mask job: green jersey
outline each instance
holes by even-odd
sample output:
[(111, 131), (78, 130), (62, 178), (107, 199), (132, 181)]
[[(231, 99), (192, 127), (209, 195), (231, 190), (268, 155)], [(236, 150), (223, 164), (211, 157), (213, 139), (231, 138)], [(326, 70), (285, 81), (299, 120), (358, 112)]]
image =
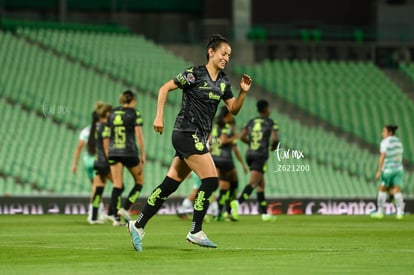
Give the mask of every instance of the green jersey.
[(385, 173), (387, 173), (399, 170), (403, 170), (402, 160), (404, 159), (402, 158), (403, 152), (403, 146), (401, 142), (397, 137), (394, 136), (390, 136), (382, 140), (380, 147), (380, 151), (381, 153), (385, 153), (385, 158), (382, 170)]

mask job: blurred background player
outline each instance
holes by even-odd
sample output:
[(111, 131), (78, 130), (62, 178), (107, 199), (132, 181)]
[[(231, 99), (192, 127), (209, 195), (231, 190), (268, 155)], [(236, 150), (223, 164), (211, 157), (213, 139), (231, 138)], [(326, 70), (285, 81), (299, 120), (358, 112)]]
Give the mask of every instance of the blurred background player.
[[(250, 120), (242, 131), (240, 140), (249, 145), (249, 147), (246, 153), (246, 161), (250, 169), (250, 178), (248, 183), (241, 194), (238, 199), (231, 202), (232, 210), (232, 218), (238, 221), (238, 211), (239, 205), (248, 199), (254, 189), (257, 188), (257, 199), (259, 203), (259, 210), (263, 221), (272, 221), (277, 218), (267, 213), (267, 203), (264, 192), (265, 190), (265, 183), (264, 174), (267, 169), (266, 165), (269, 155), (269, 149), (272, 151), (276, 149), (279, 142), (278, 139), (278, 123), (275, 121), (269, 118), (270, 113), (269, 104), (266, 100), (259, 100), (257, 103), (257, 109), (259, 116)], [(272, 141), (269, 147), (270, 138)]]
[[(193, 189), (189, 195), (184, 199), (181, 205), (177, 208), (176, 213), (179, 218), (186, 220), (188, 219), (188, 214), (192, 213), (193, 211), (193, 205), (196, 195), (201, 184), (201, 179), (192, 171), (188, 177), (187, 176), (187, 180), (191, 180), (193, 188)], [(207, 214), (209, 214), (213, 216), (217, 216), (218, 214), (218, 207), (217, 202), (214, 197), (213, 197), (208, 209)]]
[(403, 184), (403, 166), (402, 162), (403, 146), (399, 138), (394, 135), (399, 126), (385, 125), (382, 131), (382, 139), (380, 146), (380, 154), (378, 168), (375, 178), (380, 181), (379, 191), (377, 198), (377, 212), (370, 214), (372, 218), (382, 219), (384, 216), (384, 206), (387, 196), (387, 192), (395, 197), (394, 198), (397, 211), (396, 216), (397, 219), (402, 219), (404, 212), (404, 205), (403, 196), (401, 191)]
[[(128, 222), (131, 218), (128, 211), (131, 206), (138, 198), (143, 186), (144, 178), (143, 168), (146, 158), (143, 133), (142, 129), (143, 121), (140, 112), (135, 109), (137, 103), (135, 94), (131, 91), (127, 90), (120, 97), (119, 102), (123, 105), (113, 109), (110, 114), (108, 121), (109, 130), (104, 137), (104, 148), (109, 161), (113, 182), (113, 189), (111, 197), (111, 204), (108, 213), (109, 216), (114, 215), (114, 225), (120, 225), (120, 216), (123, 216)], [(121, 206), (121, 196), (124, 189), (123, 176), (123, 169), (125, 165), (133, 178), (135, 183), (122, 207)]]
[(142, 239), (144, 235), (144, 228), (149, 220), (156, 214), (164, 202), (179, 186), (187, 177), (192, 170), (200, 177), (202, 182), (194, 202), (192, 226), (186, 237), (187, 241), (200, 246), (216, 248), (216, 244), (209, 239), (202, 229), (203, 221), (210, 203), (211, 196), (218, 186), (218, 180), (216, 168), (207, 147), (209, 134), (211, 133), (213, 120), (219, 104), (222, 99), (232, 113), (237, 114), (240, 110), (251, 85), (251, 78), (247, 75), (243, 75), (240, 81), (240, 93), (236, 99), (233, 95), (229, 79), (223, 70), (229, 61), (231, 53), (231, 48), (228, 40), (218, 35), (213, 35), (210, 39), (206, 48), (207, 64), (193, 67), (187, 69), (162, 85), (159, 90), (156, 115), (153, 125), (155, 131), (162, 134), (164, 129), (164, 110), (167, 96), (170, 92), (179, 88), (183, 90), (181, 109), (176, 119), (172, 136), (172, 143), (176, 152), (166, 176), (162, 183), (155, 188), (149, 197), (145, 206), (136, 222), (129, 222), (128, 227), (134, 248), (138, 251), (142, 251)]
[[(75, 150), (72, 167), (72, 173), (76, 175), (77, 171), (77, 166), (81, 153), (82, 155), (83, 166), (92, 185), (92, 195), (89, 201), (92, 201), (92, 197), (94, 193), (93, 181), (94, 175), (94, 159), (95, 161), (94, 151), (91, 151), (84, 146), (87, 144), (89, 138), (91, 125), (89, 125), (81, 130), (79, 137), (79, 141), (77, 146)], [(98, 122), (99, 118), (95, 110), (91, 113), (91, 121), (92, 119), (91, 126)], [(92, 203), (90, 203), (88, 207), (88, 216), (87, 221), (91, 220), (92, 210)], [(103, 202), (100, 202), (99, 211), (99, 215), (103, 215), (104, 210), (104, 206)], [(98, 104), (102, 104), (98, 102), (95, 107), (96, 110)], [(83, 148), (86, 148), (84, 151)]]
[(88, 148), (88, 152), (95, 156), (94, 165), (95, 175), (93, 179), (93, 191), (91, 201), (92, 208), (87, 221), (91, 224), (100, 224), (104, 223), (103, 214), (98, 213), (99, 207), (102, 202), (102, 197), (107, 178), (108, 179), (112, 180), (109, 166), (107, 158), (106, 158), (103, 146), (103, 137), (105, 131), (109, 131), (107, 124), (108, 119), (112, 106), (105, 104), (102, 102), (97, 102), (95, 112), (99, 120), (91, 125), (90, 132), (87, 144)]
[[(219, 114), (216, 119), (216, 122), (213, 127), (210, 140), (211, 146), (211, 152), (217, 171), (219, 178), (219, 195), (217, 200), (218, 204), (218, 213), (215, 218), (219, 221), (223, 219), (223, 212), (226, 205), (228, 205), (229, 201), (235, 200), (237, 195), (238, 179), (237, 173), (234, 162), (232, 152), (233, 151), (241, 164), (246, 174), (248, 169), (241, 156), (237, 148), (237, 136), (234, 132), (235, 126), (235, 122), (232, 115), (228, 110), (226, 106), (222, 106)], [(231, 209), (227, 208), (228, 212)]]

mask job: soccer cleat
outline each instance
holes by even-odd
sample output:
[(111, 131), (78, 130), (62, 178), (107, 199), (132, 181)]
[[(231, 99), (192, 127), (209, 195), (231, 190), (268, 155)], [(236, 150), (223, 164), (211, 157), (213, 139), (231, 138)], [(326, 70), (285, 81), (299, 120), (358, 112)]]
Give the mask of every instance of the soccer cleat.
[(371, 214), (370, 217), (374, 219), (382, 219), (384, 218), (384, 214), (382, 213), (375, 212)]
[(102, 219), (106, 221), (110, 221), (112, 222), (116, 221), (116, 219), (114, 215), (108, 215), (104, 213), (102, 217)]
[(397, 220), (402, 220), (404, 217), (404, 215), (402, 214), (397, 214), (396, 217)]
[(131, 236), (131, 241), (133, 246), (135, 250), (140, 251), (142, 251), (142, 240), (144, 237), (145, 233), (143, 228), (136, 228), (135, 223), (137, 221), (129, 221), (128, 224), (128, 230)]
[(236, 200), (234, 200), (230, 202), (231, 213), (231, 217), (232, 221), (238, 221), (239, 219), (239, 202)]
[(262, 214), (262, 216), (261, 217), (263, 222), (272, 222), (276, 221), (277, 217), (270, 214)]
[(117, 213), (118, 213), (119, 216), (122, 216), (128, 223), (131, 219), (131, 217), (128, 211), (123, 208), (120, 208)]
[(114, 220), (112, 224), (112, 225), (116, 227), (119, 226), (125, 226), (128, 224), (122, 221)]
[(204, 247), (213, 248), (217, 248), (217, 246), (215, 243), (208, 239), (207, 235), (202, 231), (200, 231), (194, 234), (190, 232), (187, 235), (186, 239), (187, 241), (200, 246)]

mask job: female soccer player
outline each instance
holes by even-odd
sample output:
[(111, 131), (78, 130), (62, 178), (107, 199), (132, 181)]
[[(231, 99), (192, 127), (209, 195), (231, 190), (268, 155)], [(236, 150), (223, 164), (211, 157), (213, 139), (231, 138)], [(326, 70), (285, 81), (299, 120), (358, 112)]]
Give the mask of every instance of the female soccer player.
[(132, 244), (137, 251), (142, 251), (142, 239), (144, 235), (144, 228), (150, 218), (155, 215), (169, 195), (173, 193), (192, 170), (199, 176), (202, 182), (195, 198), (192, 227), (186, 238), (189, 242), (206, 247), (216, 247), (215, 243), (209, 240), (202, 230), (202, 223), (210, 202), (210, 197), (218, 185), (218, 179), (216, 169), (210, 153), (207, 148), (208, 137), (211, 131), (213, 120), (219, 103), (222, 98), (232, 114), (237, 114), (240, 110), (247, 93), (251, 85), (251, 78), (247, 75), (243, 75), (240, 82), (240, 92), (238, 97), (234, 98), (229, 80), (223, 71), (230, 58), (231, 50), (229, 42), (220, 35), (213, 35), (208, 43), (207, 48), (207, 64), (189, 68), (164, 84), (159, 90), (156, 116), (153, 125), (156, 132), (162, 134), (164, 129), (164, 107), (168, 93), (180, 87), (183, 91), (182, 104), (181, 109), (176, 118), (174, 129), (172, 135), (172, 144), (176, 151), (169, 170), (164, 180), (150, 195), (144, 208), (137, 221), (128, 223), (128, 228), (132, 238)]
[(100, 224), (104, 222), (102, 218), (98, 216), (98, 210), (102, 200), (102, 196), (107, 179), (113, 180), (111, 179), (110, 170), (107, 158), (106, 158), (103, 146), (103, 136), (105, 135), (104, 131), (109, 131), (107, 124), (108, 119), (112, 106), (98, 101), (95, 112), (99, 118), (98, 122), (92, 124), (90, 130), (87, 146), (88, 146), (88, 152), (96, 156), (94, 163), (94, 169), (96, 174), (93, 179), (93, 193), (91, 198), (92, 210), (88, 218), (88, 222), (91, 224)]
[(382, 135), (383, 139), (380, 145), (380, 154), (378, 168), (376, 175), (376, 180), (380, 180), (379, 190), (377, 200), (377, 212), (370, 215), (373, 218), (381, 219), (384, 217), (383, 210), (387, 195), (387, 192), (394, 197), (397, 210), (396, 217), (398, 219), (402, 219), (404, 212), (404, 203), (401, 189), (403, 185), (403, 166), (402, 162), (403, 158), (403, 146), (399, 138), (394, 135), (399, 126), (389, 125), (385, 125), (382, 131)]
[[(78, 144), (75, 150), (73, 162), (72, 167), (72, 173), (76, 175), (77, 171), (77, 166), (79, 158), (83, 149), (87, 143), (89, 138), (91, 126), (87, 126), (81, 131)], [(88, 150), (84, 150), (82, 154), (83, 164), (85, 170), (90, 181), (92, 185), (92, 196), (94, 192), (93, 182), (94, 174), (94, 161), (95, 157), (93, 152), (86, 148)], [(97, 114), (94, 110), (91, 115), (92, 119), (91, 125), (94, 125), (99, 119)], [(87, 221), (91, 220), (92, 210), (92, 205), (90, 202), (88, 209), (88, 216)], [(99, 215), (103, 215), (104, 207), (103, 203), (100, 203), (99, 210)]]
[[(113, 225), (120, 225), (120, 216), (123, 216), (128, 222), (131, 218), (128, 211), (130, 207), (137, 199), (142, 189), (144, 176), (143, 172), (143, 168), (146, 158), (142, 128), (143, 122), (140, 112), (136, 110), (136, 95), (131, 91), (128, 90), (123, 92), (119, 100), (122, 106), (117, 107), (112, 110), (108, 120), (109, 131), (104, 137), (104, 148), (109, 161), (111, 173), (113, 178), (113, 189), (111, 197), (111, 204), (108, 215), (114, 214), (115, 218)], [(129, 194), (121, 209), (121, 196), (124, 189), (123, 178), (123, 167), (126, 166), (134, 179), (135, 183)], [(140, 157), (139, 155), (136, 140), (140, 151)]]
[[(79, 136), (79, 141), (77, 146), (75, 150), (72, 167), (72, 174), (76, 174), (78, 169), (77, 168), (78, 161), (80, 157), (82, 151), (86, 143), (87, 143), (90, 131), (90, 126), (88, 126), (83, 129), (82, 130)], [(85, 170), (90, 181), (92, 182), (94, 173), (93, 168), (94, 156), (89, 154), (88, 152), (83, 152), (83, 162)], [(94, 111), (92, 114), (92, 121), (97, 121), (98, 119), (97, 115)]]
[[(249, 166), (251, 171), (249, 183), (247, 184), (239, 198), (239, 199), (231, 202), (232, 208), (232, 215), (233, 219), (238, 220), (238, 205), (248, 199), (254, 189), (257, 188), (257, 199), (259, 203), (259, 208), (263, 221), (271, 221), (275, 220), (275, 217), (267, 213), (267, 204), (264, 193), (265, 185), (264, 173), (266, 172), (266, 163), (269, 156), (269, 147), (271, 151), (276, 149), (278, 142), (278, 126), (277, 122), (269, 118), (270, 113), (269, 104), (266, 100), (259, 100), (257, 103), (257, 109), (259, 116), (250, 120), (242, 131), (241, 140), (250, 146), (246, 153), (246, 161)], [(272, 140), (271, 146), (268, 145), (271, 138)]]
[(238, 178), (233, 159), (232, 152), (235, 152), (237, 158), (241, 164), (246, 174), (248, 170), (237, 148), (237, 136), (234, 132), (235, 123), (233, 119), (233, 115), (228, 111), (227, 107), (223, 106), (220, 111), (212, 130), (210, 139), (211, 145), (211, 153), (216, 166), (219, 179), (219, 187), (218, 208), (219, 212), (215, 219), (219, 221), (223, 219), (223, 210), (228, 201), (236, 199), (236, 195), (238, 184)]

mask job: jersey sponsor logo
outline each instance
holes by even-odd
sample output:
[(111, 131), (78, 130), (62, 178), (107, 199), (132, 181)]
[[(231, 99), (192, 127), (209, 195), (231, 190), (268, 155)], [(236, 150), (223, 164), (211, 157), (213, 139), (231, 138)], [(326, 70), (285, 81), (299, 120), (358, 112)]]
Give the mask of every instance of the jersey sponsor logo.
[(209, 99), (218, 100), (222, 99), (221, 98), (221, 96), (219, 95), (214, 94), (213, 92), (209, 92)]
[(113, 122), (114, 125), (123, 125), (123, 123), (122, 116), (119, 114), (117, 114)]
[(202, 86), (199, 86), (199, 89), (204, 90), (211, 90), (212, 89), (205, 80)]

